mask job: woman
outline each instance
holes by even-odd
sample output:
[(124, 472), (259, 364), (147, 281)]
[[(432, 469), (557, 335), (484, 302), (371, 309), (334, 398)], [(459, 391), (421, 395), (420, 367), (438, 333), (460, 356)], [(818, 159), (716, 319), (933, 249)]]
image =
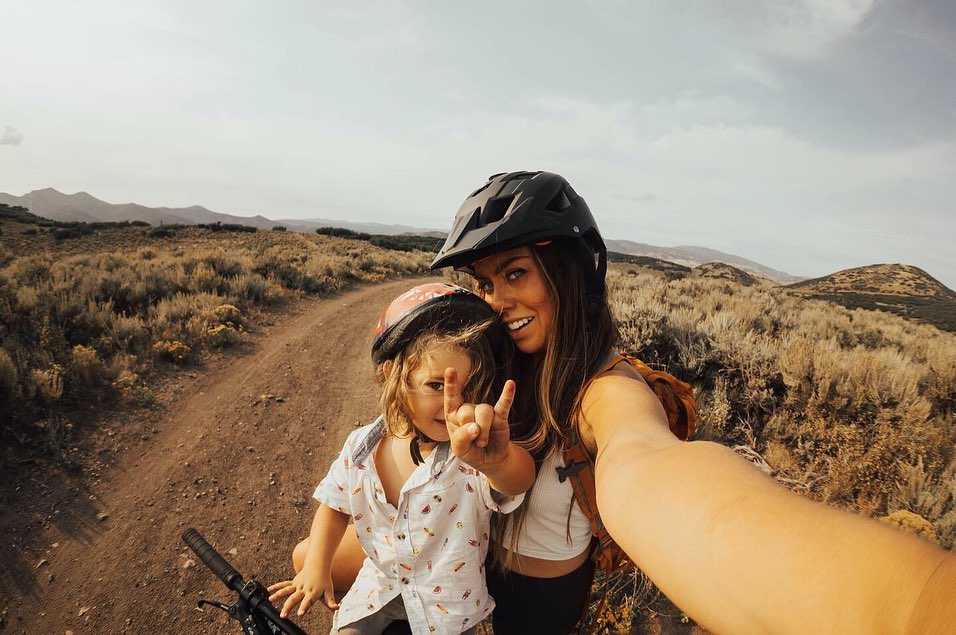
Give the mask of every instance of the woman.
[[(563, 440), (576, 431), (596, 460), (597, 502), (605, 525), (631, 558), (673, 602), (704, 626), (716, 632), (804, 632), (833, 631), (941, 632), (956, 625), (956, 558), (915, 537), (794, 495), (717, 443), (678, 441), (671, 433), (659, 401), (636, 372), (623, 362), (605, 370), (618, 342), (605, 295), (606, 250), (594, 219), (585, 203), (562, 177), (542, 171), (497, 174), (465, 200), (433, 268), (452, 266), (474, 275), (479, 294), (499, 313), (521, 354), (512, 438), (535, 455), (539, 473), (524, 505), (497, 531), (496, 567), (489, 567), (489, 588), (497, 603), (494, 621), (496, 635), (521, 632), (560, 633), (574, 629), (590, 582), (590, 532), (567, 484), (557, 476)], [(474, 420), (474, 404), (465, 404), (445, 416), (458, 426)], [(344, 583), (349, 576), (348, 545), (344, 542), (337, 571)]]
[[(671, 600), (705, 626), (719, 632), (792, 632), (843, 631), (934, 632), (956, 627), (956, 559), (928, 543), (882, 525), (793, 495), (725, 448), (710, 442), (681, 443), (671, 433), (658, 399), (626, 362), (604, 369), (617, 343), (605, 295), (606, 250), (589, 208), (562, 177), (542, 171), (494, 175), (465, 201), (432, 268), (453, 266), (474, 275), (478, 291), (499, 314), (524, 357), (525, 371), (518, 378), (518, 396), (534, 393), (534, 401), (518, 408), (513, 436), (539, 460), (539, 473), (523, 509), (508, 517), (498, 537), (499, 560), (509, 572), (489, 571), (489, 587), (498, 604), (494, 618), (496, 634), (523, 632), (567, 632), (573, 628), (586, 593), (590, 533), (568, 485), (557, 477), (562, 442), (576, 431), (596, 460), (597, 501), (605, 524), (614, 538)], [(467, 404), (447, 416), (460, 426), (473, 419), (474, 407)]]

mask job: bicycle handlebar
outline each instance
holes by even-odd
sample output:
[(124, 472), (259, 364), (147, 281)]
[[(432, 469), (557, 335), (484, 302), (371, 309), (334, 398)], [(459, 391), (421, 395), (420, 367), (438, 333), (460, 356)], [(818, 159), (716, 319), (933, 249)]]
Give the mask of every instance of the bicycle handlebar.
[(212, 572), (230, 589), (238, 592), (243, 588), (244, 582), (241, 576), (194, 528), (189, 528), (184, 532), (182, 539), (187, 545)]
[[(230, 589), (239, 594), (240, 615), (248, 606), (249, 614), (256, 613), (265, 618), (278, 630), (289, 635), (307, 635), (304, 631), (292, 622), (280, 617), (279, 613), (268, 600), (265, 589), (257, 581), (252, 580), (247, 584), (239, 573), (193, 528), (188, 528), (181, 537), (185, 543), (214, 574)], [(246, 632), (261, 632), (254, 630), (247, 630), (245, 623), (243, 627)], [(242, 620), (230, 611), (230, 616)]]

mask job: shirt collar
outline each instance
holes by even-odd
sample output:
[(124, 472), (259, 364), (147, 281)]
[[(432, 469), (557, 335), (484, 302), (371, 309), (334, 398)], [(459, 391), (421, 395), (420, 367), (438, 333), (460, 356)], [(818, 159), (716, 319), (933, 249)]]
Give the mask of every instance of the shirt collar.
[[(362, 464), (388, 431), (383, 417), (381, 414), (373, 423), (365, 437), (358, 443), (352, 455), (352, 465)], [(431, 477), (437, 476), (448, 461), (450, 446), (449, 442), (440, 442), (425, 460), (425, 464), (431, 463), (430, 470)]]

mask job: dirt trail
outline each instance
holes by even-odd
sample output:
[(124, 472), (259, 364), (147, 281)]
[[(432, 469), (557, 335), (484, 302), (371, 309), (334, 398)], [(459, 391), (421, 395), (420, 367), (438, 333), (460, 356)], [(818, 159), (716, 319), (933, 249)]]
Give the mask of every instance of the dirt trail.
[[(331, 298), (303, 300), (253, 336), (252, 352), (224, 358), (220, 367), (179, 374), (160, 398), (160, 408), (128, 421), (116, 417), (103, 428), (118, 438), (106, 467), (75, 482), (67, 478), (20, 478), (5, 496), (3, 529), (11, 530), (13, 516), (32, 519), (21, 527), (32, 535), (5, 537), (1, 580), (7, 591), (3, 630), (20, 633), (89, 633), (120, 632), (235, 633), (240, 631), (220, 611), (195, 609), (197, 598), (230, 599), (227, 590), (203, 565), (185, 566), (189, 553), (179, 539), (186, 527), (195, 527), (242, 573), (270, 583), (289, 575), (291, 549), (308, 531), (314, 507), (310, 494), (353, 426), (369, 421), (377, 412), (377, 394), (368, 353), (372, 325), (387, 301), (415, 282), (407, 279), (362, 288)], [(328, 618), (320, 606), (299, 623), (307, 632), (328, 632)]]

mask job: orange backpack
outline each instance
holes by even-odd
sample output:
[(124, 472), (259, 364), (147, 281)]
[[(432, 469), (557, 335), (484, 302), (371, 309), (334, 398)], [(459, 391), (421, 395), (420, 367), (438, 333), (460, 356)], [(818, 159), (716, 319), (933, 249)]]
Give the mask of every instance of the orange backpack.
[[(581, 439), (575, 424), (564, 448), (564, 468), (558, 470), (559, 481), (570, 479), (575, 498), (579, 506), (590, 521), (593, 536), (591, 557), (595, 564), (595, 571), (603, 571), (608, 575), (629, 569), (634, 566), (626, 554), (613, 540), (602, 522), (596, 501), (594, 461)], [(622, 361), (627, 361), (641, 376), (661, 401), (667, 416), (670, 429), (681, 441), (687, 439), (694, 430), (696, 419), (696, 403), (691, 386), (677, 379), (669, 373), (652, 369), (635, 357), (625, 354), (615, 354), (594, 376), (600, 375)], [(606, 591), (598, 611), (599, 615), (606, 600)], [(587, 605), (582, 620), (582, 625), (587, 613)]]

